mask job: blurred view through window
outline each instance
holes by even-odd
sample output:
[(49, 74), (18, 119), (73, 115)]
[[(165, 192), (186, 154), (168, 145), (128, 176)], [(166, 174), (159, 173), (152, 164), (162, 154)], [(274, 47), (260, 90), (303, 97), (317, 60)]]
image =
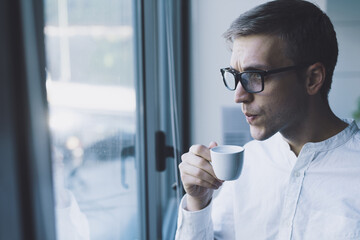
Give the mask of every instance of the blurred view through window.
[[(87, 223), (91, 239), (137, 239), (138, 226), (136, 168), (134, 152), (136, 129), (136, 100), (134, 82), (134, 43), (133, 6), (131, 0), (45, 0), (45, 32), (47, 64), (47, 88), (50, 117), (49, 122), (52, 138), (55, 199), (57, 211), (57, 239), (71, 239), (77, 231), (86, 238), (81, 232), (87, 232)], [(72, 200), (78, 204), (81, 215), (70, 213), (70, 221), (65, 211)]]

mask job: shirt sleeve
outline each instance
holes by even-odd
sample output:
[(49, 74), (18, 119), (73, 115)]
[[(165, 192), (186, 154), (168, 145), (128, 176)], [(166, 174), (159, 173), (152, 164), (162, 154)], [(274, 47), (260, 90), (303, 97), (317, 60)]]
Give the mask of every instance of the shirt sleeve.
[(187, 205), (186, 200), (186, 194), (182, 199), (179, 207), (178, 222), (175, 240), (213, 240), (214, 238), (213, 231), (213, 227), (211, 218), (212, 200), (207, 207), (201, 210), (197, 211), (187, 211), (186, 208)]
[(192, 239), (197, 240), (201, 239), (212, 240), (214, 239), (219, 240), (235, 239), (234, 208), (233, 209), (234, 197), (234, 190), (232, 182), (225, 182), (221, 188), (214, 192), (213, 198), (207, 207), (199, 211), (187, 211), (186, 194), (183, 198), (180, 204), (178, 218), (178, 224), (176, 236), (175, 240)]

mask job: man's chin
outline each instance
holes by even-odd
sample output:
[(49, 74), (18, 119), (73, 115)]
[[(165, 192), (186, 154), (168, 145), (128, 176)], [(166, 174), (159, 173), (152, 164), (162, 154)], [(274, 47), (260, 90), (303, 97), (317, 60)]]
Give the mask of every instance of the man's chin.
[(253, 139), (260, 141), (263, 141), (269, 138), (275, 134), (275, 132), (273, 133), (265, 130), (267, 129), (263, 128), (262, 128), (250, 125), (250, 133)]

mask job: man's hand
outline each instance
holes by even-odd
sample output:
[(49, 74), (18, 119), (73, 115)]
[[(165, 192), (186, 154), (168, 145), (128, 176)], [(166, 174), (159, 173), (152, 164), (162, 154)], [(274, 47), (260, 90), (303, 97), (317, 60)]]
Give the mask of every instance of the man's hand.
[(212, 167), (209, 161), (211, 161), (210, 154), (210, 149), (218, 145), (214, 142), (211, 142), (209, 148), (205, 146), (201, 145), (195, 145), (191, 146), (189, 152), (182, 155), (182, 161), (179, 165), (179, 167), (184, 188), (187, 193), (187, 209), (190, 211), (194, 211), (199, 210), (207, 206), (211, 199), (212, 198), (213, 190), (217, 189), (221, 186), (223, 181), (217, 179), (215, 175)]

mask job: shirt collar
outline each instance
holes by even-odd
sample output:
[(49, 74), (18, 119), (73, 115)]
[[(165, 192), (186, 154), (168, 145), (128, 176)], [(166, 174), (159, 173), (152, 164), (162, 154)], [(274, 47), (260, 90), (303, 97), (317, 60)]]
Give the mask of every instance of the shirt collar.
[(310, 152), (317, 151), (326, 151), (337, 148), (338, 147), (344, 144), (349, 140), (350, 140), (355, 133), (359, 131), (359, 129), (355, 121), (351, 119), (343, 119), (343, 121), (349, 124), (346, 128), (337, 134), (323, 141), (319, 142), (314, 142), (316, 143), (310, 142), (305, 144), (302, 149), (301, 152), (305, 152), (310, 151)]

